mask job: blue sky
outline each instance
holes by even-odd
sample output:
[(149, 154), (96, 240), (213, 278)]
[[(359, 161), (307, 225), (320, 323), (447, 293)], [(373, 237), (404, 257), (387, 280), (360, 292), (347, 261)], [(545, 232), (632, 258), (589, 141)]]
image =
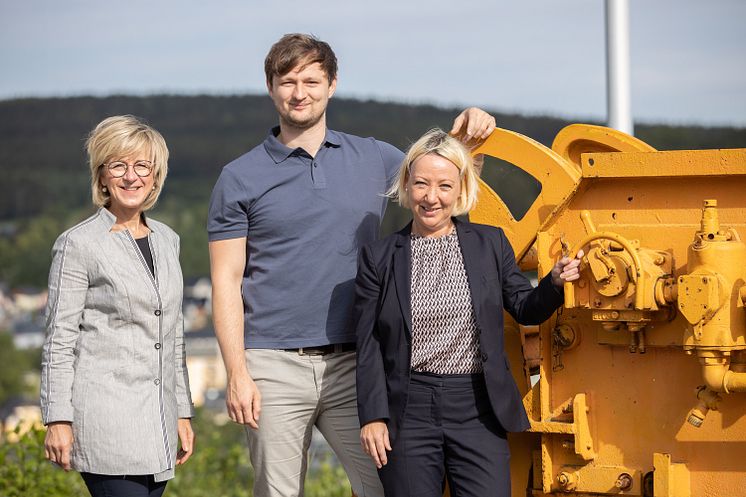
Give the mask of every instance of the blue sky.
[[(333, 45), (340, 62), (338, 95), (440, 105), (476, 105), (499, 111), (560, 116), (577, 121), (606, 119), (604, 0), (471, 1), (416, 0), (242, 1), (163, 1), (0, 0), (0, 97), (132, 94), (170, 92), (184, 94), (264, 93), (263, 60), (270, 45), (286, 32), (311, 32)], [(632, 112), (636, 122), (746, 125), (746, 0), (630, 0)]]

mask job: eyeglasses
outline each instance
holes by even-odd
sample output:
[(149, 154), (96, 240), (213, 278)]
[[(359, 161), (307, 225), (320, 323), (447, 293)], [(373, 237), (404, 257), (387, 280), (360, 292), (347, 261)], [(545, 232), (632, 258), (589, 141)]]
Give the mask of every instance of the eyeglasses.
[[(112, 177), (116, 178), (123, 177), (126, 173), (129, 166), (127, 163), (120, 161), (116, 161), (108, 164), (103, 164), (108, 170)], [(150, 161), (140, 160), (131, 165), (135, 174), (139, 177), (146, 177), (150, 175), (153, 169), (153, 163)]]

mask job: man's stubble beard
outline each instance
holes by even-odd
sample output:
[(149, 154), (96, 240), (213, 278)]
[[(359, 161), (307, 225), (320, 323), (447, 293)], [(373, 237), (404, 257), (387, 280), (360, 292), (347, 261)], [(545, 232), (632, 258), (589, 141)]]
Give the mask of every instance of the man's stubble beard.
[(308, 119), (304, 120), (295, 120), (288, 116), (280, 115), (280, 121), (283, 126), (301, 130), (306, 130), (311, 128), (318, 124), (321, 121), (325, 114), (325, 112), (323, 112), (317, 116), (313, 116)]

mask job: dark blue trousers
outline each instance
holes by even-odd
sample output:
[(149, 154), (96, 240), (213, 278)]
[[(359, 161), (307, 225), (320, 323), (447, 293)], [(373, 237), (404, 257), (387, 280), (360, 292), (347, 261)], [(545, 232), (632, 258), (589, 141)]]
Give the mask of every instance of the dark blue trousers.
[(152, 475), (104, 475), (89, 473), (80, 473), (92, 497), (161, 497), (166, 487), (166, 481), (159, 482), (155, 482)]
[(493, 413), (482, 374), (466, 375), (437, 375), (425, 373), (412, 373), (405, 412), (399, 433), (388, 456), (388, 464), (378, 471), (387, 497), (442, 497), (445, 479), (447, 479), (452, 497), (510, 497), (509, 451), (506, 434)]

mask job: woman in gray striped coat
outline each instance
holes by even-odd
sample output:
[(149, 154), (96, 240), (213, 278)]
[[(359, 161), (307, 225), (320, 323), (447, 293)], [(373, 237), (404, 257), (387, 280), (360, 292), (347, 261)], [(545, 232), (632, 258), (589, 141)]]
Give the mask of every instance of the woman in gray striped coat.
[(129, 495), (154, 497), (161, 495), (177, 464), (185, 463), (194, 449), (194, 437), (190, 420), (193, 414), (184, 350), (182, 306), (183, 281), (179, 261), (179, 237), (168, 227), (144, 215), (156, 202), (167, 173), (168, 150), (162, 135), (133, 116), (113, 116), (99, 123), (87, 139), (93, 203), (100, 208), (96, 214), (63, 233), (54, 244), (47, 309), (47, 330), (42, 359), (41, 405), (43, 420), (48, 429), (45, 441), (46, 457), (64, 469), (79, 471), (93, 496)]

